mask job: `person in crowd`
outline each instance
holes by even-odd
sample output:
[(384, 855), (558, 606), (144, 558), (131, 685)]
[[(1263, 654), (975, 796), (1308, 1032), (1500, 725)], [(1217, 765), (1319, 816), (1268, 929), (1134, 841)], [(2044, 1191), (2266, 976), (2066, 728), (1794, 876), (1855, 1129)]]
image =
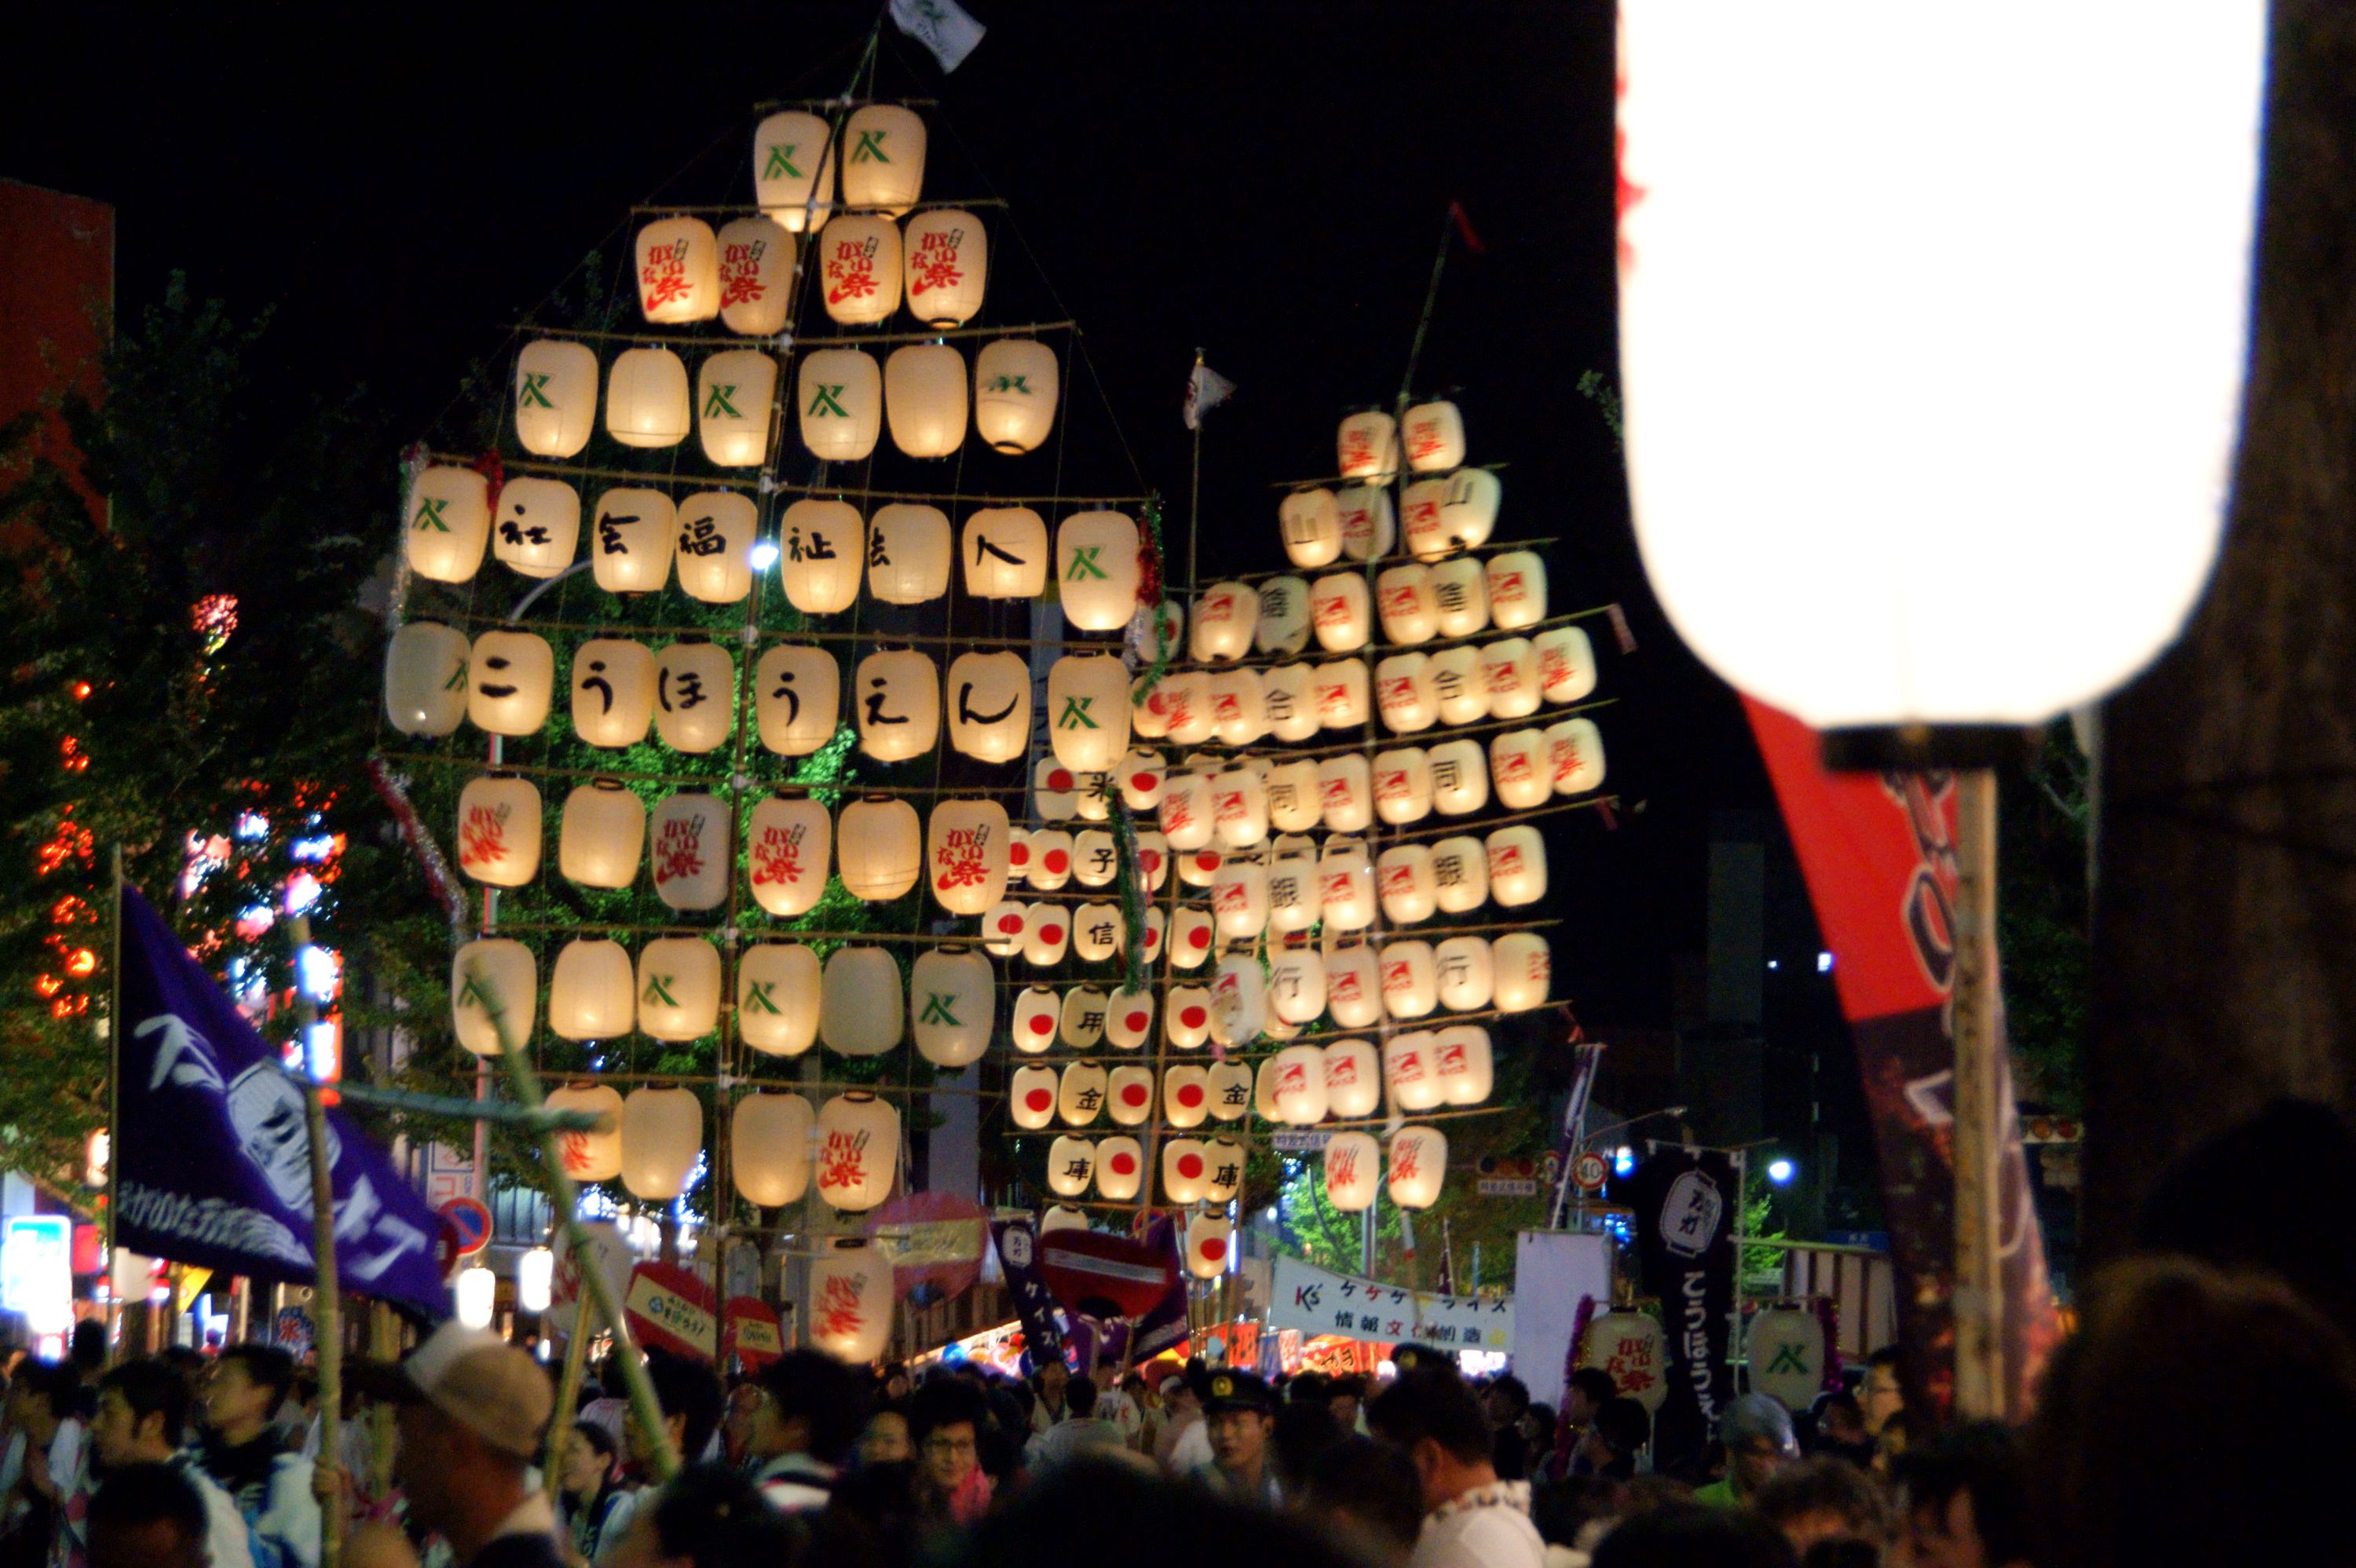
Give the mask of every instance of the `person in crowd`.
[(1349, 1373), (1332, 1376), (1327, 1384), (1327, 1402), (1340, 1430), (1346, 1435), (1366, 1435), (1364, 1409), (1366, 1393), (1366, 1379), (1361, 1374)]
[(1277, 1408), (1269, 1436), (1269, 1452), (1282, 1497), (1289, 1501), (1303, 1496), (1317, 1459), (1344, 1435), (1333, 1415), (1328, 1401), (1322, 1392), (1314, 1391), (1307, 1398), (1287, 1401)]
[(1210, 1459), (1207, 1431), (1204, 1421), (1199, 1388), (1194, 1376), (1183, 1367), (1165, 1375), (1159, 1386), (1163, 1412), (1153, 1455), (1167, 1474), (1182, 1476), (1202, 1467)]
[(1859, 1402), (1864, 1435), (1869, 1439), (1878, 1440), (1887, 1422), (1904, 1412), (1905, 1406), (1898, 1346), (1889, 1345), (1873, 1351), (1868, 1357)]
[(1694, 1499), (1702, 1505), (1727, 1508), (1747, 1506), (1768, 1478), (1799, 1456), (1796, 1437), (1790, 1412), (1770, 1394), (1752, 1392), (1740, 1395), (1728, 1405), (1719, 1424), (1719, 1436), (1726, 1454), (1725, 1476), (1697, 1490)]
[(37, 1564), (48, 1562), (65, 1509), (83, 1475), (86, 1424), (75, 1413), (80, 1403), (80, 1381), (71, 1366), (28, 1360), (21, 1366), (11, 1387), (11, 1402), (26, 1444), (21, 1471), (14, 1497), (7, 1541), (11, 1563)]
[(870, 1468), (878, 1465), (908, 1463), (914, 1456), (907, 1412), (904, 1403), (886, 1403), (872, 1410), (857, 1441), (854, 1456), (859, 1468)]
[(993, 1478), (980, 1463), (983, 1431), (990, 1423), (988, 1405), (980, 1391), (963, 1379), (933, 1378), (918, 1389), (910, 1404), (910, 1437), (918, 1459), (913, 1491), (919, 1516), (928, 1523), (961, 1526), (973, 1524), (989, 1511), (994, 1493)]
[(1528, 1444), (1529, 1479), (1537, 1479), (1543, 1459), (1552, 1453), (1558, 1429), (1558, 1420), (1555, 1407), (1545, 1403), (1534, 1402), (1527, 1406), (1520, 1424), (1522, 1432)]
[(904, 1363), (894, 1362), (885, 1367), (879, 1381), (878, 1397), (881, 1403), (893, 1403), (905, 1402), (912, 1392), (913, 1384), (907, 1369)]
[(750, 1446), (761, 1495), (781, 1513), (797, 1514), (823, 1509), (863, 1424), (864, 1380), (859, 1372), (819, 1350), (802, 1348), (786, 1352), (764, 1370), (761, 1383), (766, 1398), (756, 1415)]
[(1376, 1436), (1404, 1450), (1417, 1474), (1423, 1519), (1410, 1568), (1541, 1568), (1545, 1546), (1529, 1517), (1530, 1487), (1526, 1481), (1500, 1479), (1494, 1468), (1493, 1434), (1481, 1401), (1452, 1370), (1435, 1360), (1400, 1375), (1368, 1405), (1368, 1423)]
[(1519, 1379), (1507, 1372), (1493, 1380), (1483, 1393), (1485, 1413), (1491, 1428), (1493, 1465), (1500, 1480), (1528, 1480), (1531, 1454), (1528, 1438), (1521, 1424), (1531, 1404), (1527, 1386)]
[(1866, 1432), (1861, 1404), (1853, 1394), (1842, 1390), (1826, 1395), (1818, 1403), (1816, 1413), (1816, 1435), (1810, 1451), (1816, 1456), (1843, 1459), (1863, 1469), (1870, 1467), (1874, 1454), (1873, 1437)]
[(951, 1568), (1101, 1568), (1108, 1561), (1137, 1568), (1365, 1568), (1333, 1534), (1317, 1530), (1310, 1521), (1245, 1500), (1222, 1497), (1185, 1482), (1158, 1478), (1140, 1466), (1102, 1460), (1075, 1464), (1016, 1496), (968, 1538)]
[(204, 1470), (232, 1498), (248, 1529), (257, 1568), (316, 1568), (320, 1556), (321, 1510), (313, 1488), (314, 1465), (282, 1446), (274, 1419), (294, 1381), (293, 1357), (278, 1347), (256, 1342), (229, 1347), (215, 1361), (202, 1398), (207, 1418), (201, 1453)]
[[(1022, 1450), (1030, 1434), (1028, 1415), (1017, 1395), (1028, 1393), (1027, 1385), (1017, 1380), (985, 1374), (982, 1370), (969, 1364), (954, 1376), (979, 1398), (986, 1417), (977, 1435), (980, 1467), (995, 1485), (1009, 1485), (1020, 1472)], [(921, 1446), (912, 1412), (912, 1442)]]
[(1093, 1378), (1071, 1379), (1066, 1391), (1068, 1411), (1066, 1418), (1032, 1437), (1024, 1451), (1025, 1465), (1033, 1472), (1044, 1474), (1085, 1455), (1126, 1447), (1126, 1436), (1119, 1424), (1099, 1414), (1100, 1392)]
[(755, 1415), (765, 1396), (756, 1381), (749, 1377), (734, 1380), (726, 1394), (721, 1428), (722, 1461), (738, 1470), (751, 1470), (751, 1435)]
[(2015, 1435), (2000, 1424), (1982, 1421), (1963, 1424), (1943, 1431), (1901, 1458), (1896, 1471), (1900, 1543), (1906, 1562), (1917, 1568), (1996, 1568), (2029, 1562), (2031, 1545), (2026, 1479)]
[(1419, 1477), (1404, 1450), (1347, 1431), (1310, 1461), (1302, 1510), (1322, 1530), (1332, 1530), (1353, 1549), (1379, 1563), (1403, 1565), (1414, 1550), (1422, 1521)]
[(134, 1463), (112, 1471), (91, 1499), (88, 1517), (89, 1568), (208, 1568), (210, 1520), (204, 1499), (181, 1467), (166, 1463)]
[(1627, 1512), (1627, 1488), (1622, 1482), (1591, 1475), (1533, 1487), (1531, 1518), (1546, 1546), (1546, 1568), (1586, 1568), (1596, 1541)]
[[(84, 1467), (89, 1472), (92, 1459), (102, 1472), (134, 1464), (170, 1464), (182, 1470), (202, 1500), (209, 1517), (206, 1548), (216, 1568), (245, 1568), (255, 1562), (246, 1524), (233, 1499), (182, 1450), (188, 1412), (188, 1389), (179, 1373), (160, 1360), (145, 1359), (120, 1363), (101, 1380)], [(62, 1523), (72, 1533), (68, 1551), (86, 1550), (86, 1502), (80, 1509), (69, 1503)]]
[(584, 1388), (584, 1400), (577, 1413), (578, 1419), (590, 1420), (606, 1427), (614, 1439), (617, 1451), (626, 1451), (625, 1426), (629, 1404), (626, 1383), (620, 1372), (616, 1352), (608, 1355)]
[(70, 1339), (67, 1361), (76, 1374), (79, 1386), (88, 1397), (80, 1413), (86, 1419), (93, 1412), (96, 1387), (107, 1366), (109, 1351), (107, 1328), (102, 1318), (86, 1317), (76, 1321)]
[(1575, 1369), (1567, 1382), (1563, 1402), (1558, 1414), (1556, 1434), (1550, 1451), (1537, 1457), (1537, 1476), (1547, 1480), (1563, 1480), (1586, 1472), (1578, 1457), (1585, 1434), (1601, 1405), (1620, 1395), (1610, 1373), (1598, 1367)]
[(1140, 1414), (1140, 1428), (1130, 1445), (1141, 1454), (1150, 1456), (1153, 1455), (1159, 1439), (1162, 1423), (1161, 1411), (1143, 1376), (1134, 1370), (1123, 1374), (1119, 1383), (1119, 1391)]
[(1124, 1445), (1135, 1449), (1144, 1424), (1142, 1412), (1122, 1389), (1122, 1365), (1116, 1358), (1098, 1360), (1091, 1376), (1098, 1392), (1095, 1405), (1095, 1417), (1113, 1423), (1120, 1431)]
[(1030, 1386), (1035, 1401), (1029, 1417), (1030, 1431), (1035, 1435), (1044, 1432), (1068, 1416), (1068, 1399), (1069, 1370), (1061, 1356), (1048, 1358), (1033, 1373)]
[(1909, 1448), (1911, 1423), (1908, 1413), (1901, 1409), (1887, 1417), (1874, 1441), (1872, 1457), (1869, 1468), (1886, 1483), (1893, 1481), (1896, 1470)]
[(1640, 1453), (1651, 1439), (1651, 1417), (1640, 1401), (1617, 1394), (1599, 1407), (1584, 1429), (1577, 1455), (1577, 1474), (1625, 1482), (1635, 1477)]
[(562, 1449), (557, 1500), (562, 1531), (581, 1562), (594, 1562), (605, 1537), (605, 1527), (623, 1490), (619, 1475), (619, 1451), (610, 1433), (597, 1422), (576, 1420)]
[(1590, 1568), (1797, 1568), (1798, 1559), (1781, 1531), (1749, 1510), (1686, 1503), (1668, 1504), (1628, 1516), (1604, 1534), (1593, 1550)]
[(530, 1355), (487, 1330), (469, 1328), (452, 1319), (439, 1327), (395, 1367), (354, 1368), (357, 1378), (396, 1404), (399, 1440), (396, 1467), (412, 1527), (437, 1532), (448, 1545), (455, 1568), (561, 1568), (555, 1514), (543, 1490), (526, 1484), (555, 1403), (547, 1375)]
[(1750, 1501), (1756, 1512), (1782, 1531), (1796, 1554), (1805, 1558), (1819, 1542), (1848, 1541), (1866, 1543), (1878, 1554), (1886, 1543), (1890, 1527), (1880, 1490), (1864, 1471), (1845, 1460), (1822, 1456), (1796, 1461), (1777, 1472), (1762, 1485)]
[(614, 1568), (786, 1568), (798, 1560), (801, 1542), (794, 1521), (766, 1505), (754, 1483), (721, 1462), (686, 1467), (660, 1488), (651, 1488), (605, 1560)]
[(1281, 1500), (1280, 1488), (1268, 1451), (1273, 1428), (1274, 1399), (1266, 1381), (1254, 1373), (1225, 1368), (1207, 1373), (1205, 1382), (1205, 1425), (1212, 1456), (1210, 1464), (1190, 1472), (1194, 1477), (1230, 1498), (1272, 1504)]

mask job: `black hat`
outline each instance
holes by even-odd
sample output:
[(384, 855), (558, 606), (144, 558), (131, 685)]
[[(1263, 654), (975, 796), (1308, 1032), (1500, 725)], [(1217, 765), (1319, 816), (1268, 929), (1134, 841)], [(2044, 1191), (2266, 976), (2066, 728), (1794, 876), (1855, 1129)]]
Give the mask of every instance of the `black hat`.
[(1247, 1410), (1267, 1414), (1273, 1411), (1275, 1402), (1265, 1380), (1251, 1371), (1221, 1368), (1210, 1371), (1204, 1383), (1202, 1392), (1206, 1415), (1231, 1410)]
[(1459, 1371), (1458, 1364), (1451, 1354), (1434, 1346), (1419, 1342), (1408, 1341), (1395, 1345), (1390, 1359), (1398, 1372), (1442, 1371), (1452, 1374)]

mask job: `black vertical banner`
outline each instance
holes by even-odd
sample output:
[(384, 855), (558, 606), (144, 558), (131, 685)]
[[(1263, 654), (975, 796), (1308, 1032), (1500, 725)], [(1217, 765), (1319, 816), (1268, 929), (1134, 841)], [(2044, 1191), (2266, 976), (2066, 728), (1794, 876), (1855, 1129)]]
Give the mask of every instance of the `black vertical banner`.
[(1668, 1402), (1661, 1412), (1655, 1437), (1655, 1466), (1669, 1470), (1697, 1456), (1735, 1391), (1730, 1363), (1730, 1328), (1735, 1292), (1736, 1249), (1732, 1240), (1740, 1211), (1740, 1194), (1731, 1158), (1722, 1153), (1663, 1147), (1644, 1160), (1634, 1174), (1631, 1201), (1635, 1211), (1644, 1292), (1659, 1300), (1670, 1366)]

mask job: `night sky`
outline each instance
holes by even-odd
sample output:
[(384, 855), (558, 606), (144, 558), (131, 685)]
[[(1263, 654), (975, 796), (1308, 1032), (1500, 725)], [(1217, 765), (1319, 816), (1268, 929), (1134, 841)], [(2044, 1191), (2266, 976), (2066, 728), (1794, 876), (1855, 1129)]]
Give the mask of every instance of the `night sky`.
[[(1503, 534), (1561, 536), (1548, 556), (1556, 609), (1623, 602), (1641, 651), (1606, 664), (1602, 724), (1623, 806), (1616, 832), (1582, 812), (1563, 822), (1553, 878), (1567, 923), (1555, 949), (1590, 1031), (1668, 1025), (1672, 959), (1701, 951), (1708, 813), (1772, 804), (1731, 695), (1686, 655), (1644, 590), (1611, 434), (1575, 385), (1584, 370), (1614, 370), (1611, 16), (1609, 4), (1076, 4), (968, 0), (991, 35), (953, 77), (887, 27), (874, 96), (935, 98), (926, 197), (1003, 195), (1045, 279), (996, 230), (989, 323), (1068, 307), (1139, 466), (1184, 518), (1190, 450), (1178, 403), (1195, 348), (1241, 389), (1206, 429), (1201, 500), (1205, 572), (1280, 566), (1272, 483), (1331, 473), (1338, 415), (1397, 395), (1449, 201), (1460, 201), (1487, 253), (1452, 244), (1414, 391), (1459, 390), (1475, 462), (1506, 462)], [(275, 310), (267, 398), (300, 400), (366, 385), (383, 421), (388, 544), (399, 447), (434, 425), (472, 365), (496, 360), (509, 328), (598, 246), (610, 276), (636, 200), (744, 201), (754, 102), (841, 91), (877, 11), (872, 4), (515, 8), (423, 5), (337, 17), (332, 38), (316, 31), (322, 12), (285, 7), (207, 16), (96, 5), (46, 13), (40, 69), (19, 69), (0, 102), (0, 173), (112, 201), (119, 208), (119, 304), (127, 314), (155, 299), (174, 268), (241, 311)], [(1126, 485), (1126, 463), (1100, 410), (1071, 416), (1075, 462)]]

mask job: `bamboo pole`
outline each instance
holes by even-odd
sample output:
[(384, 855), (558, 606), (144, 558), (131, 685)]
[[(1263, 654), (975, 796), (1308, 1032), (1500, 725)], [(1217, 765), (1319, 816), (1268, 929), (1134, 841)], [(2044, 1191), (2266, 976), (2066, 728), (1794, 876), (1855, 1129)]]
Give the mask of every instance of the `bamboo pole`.
[[(342, 1320), (335, 1236), (335, 1211), (327, 1140), (324, 1089), (310, 1054), (312, 1032), (317, 1021), (316, 1005), (303, 984), (302, 957), (312, 946), (308, 915), (297, 914), (289, 924), (295, 962), (295, 999), (305, 1072), (300, 1075), (305, 1113), (313, 1203), (315, 1280), (314, 1307), (319, 1392), (320, 1445), (316, 1468), (328, 1477), (339, 1499), (344, 1484), (340, 1432), (342, 1418)], [(322, 1509), (320, 1568), (340, 1568), (345, 1509), (333, 1503)]]

